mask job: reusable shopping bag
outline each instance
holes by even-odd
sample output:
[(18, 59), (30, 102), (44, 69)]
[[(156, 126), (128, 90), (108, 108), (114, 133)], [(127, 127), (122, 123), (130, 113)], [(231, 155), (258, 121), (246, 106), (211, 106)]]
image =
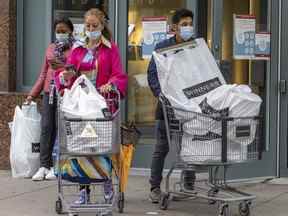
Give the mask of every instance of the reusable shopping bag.
[(22, 105), (21, 109), (18, 105), (15, 109), (13, 121), (10, 125), (11, 136), (10, 157), (10, 161), (12, 172), (12, 176), (16, 178), (21, 177), (27, 178), (33, 176), (39, 168), (40, 164), (40, 137), (41, 129), (40, 124), (41, 116), (38, 112), (36, 103), (33, 102), (29, 105)]

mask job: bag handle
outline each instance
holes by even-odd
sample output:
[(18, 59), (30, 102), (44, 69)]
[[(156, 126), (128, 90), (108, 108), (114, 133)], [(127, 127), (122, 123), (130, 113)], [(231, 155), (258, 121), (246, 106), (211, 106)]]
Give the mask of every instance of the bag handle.
[(78, 86), (83, 87), (84, 84), (86, 88), (87, 87), (90, 93), (99, 94), (95, 87), (94, 86), (91, 82), (86, 76), (86, 74), (85, 76), (84, 74), (80, 76), (76, 79), (71, 88), (71, 92), (75, 91), (75, 88), (76, 90)]

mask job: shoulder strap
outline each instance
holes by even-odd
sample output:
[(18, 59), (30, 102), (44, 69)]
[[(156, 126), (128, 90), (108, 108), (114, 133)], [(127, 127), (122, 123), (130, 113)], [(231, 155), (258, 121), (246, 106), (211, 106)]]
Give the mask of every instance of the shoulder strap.
[(76, 70), (77, 77), (80, 76), (80, 70), (81, 64), (87, 52), (83, 52), (82, 56), (80, 57), (77, 65)]

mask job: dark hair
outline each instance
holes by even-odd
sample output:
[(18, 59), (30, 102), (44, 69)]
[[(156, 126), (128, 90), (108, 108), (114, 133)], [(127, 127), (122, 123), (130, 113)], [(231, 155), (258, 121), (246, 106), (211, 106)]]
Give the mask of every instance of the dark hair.
[(194, 16), (193, 12), (190, 10), (182, 8), (183, 9), (180, 9), (176, 10), (176, 11), (173, 16), (172, 19), (172, 24), (178, 24), (181, 20), (182, 19), (187, 17), (191, 17), (193, 21)]
[(59, 17), (55, 19), (54, 24), (54, 30), (55, 30), (57, 25), (61, 23), (62, 24), (64, 24), (68, 26), (68, 27), (71, 31), (72, 32), (74, 31), (74, 27), (73, 24), (69, 18), (65, 17)]

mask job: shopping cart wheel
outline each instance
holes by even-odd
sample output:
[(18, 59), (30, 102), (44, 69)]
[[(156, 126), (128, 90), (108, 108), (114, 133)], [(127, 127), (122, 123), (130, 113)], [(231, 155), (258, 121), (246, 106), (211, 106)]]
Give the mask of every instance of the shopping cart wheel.
[(61, 214), (63, 209), (61, 200), (59, 199), (58, 199), (55, 204), (55, 210), (57, 214)]
[(169, 193), (163, 193), (161, 196), (160, 201), (159, 205), (160, 203), (160, 209), (163, 210), (167, 210), (169, 203), (169, 197), (170, 197)]
[(250, 214), (250, 208), (251, 202), (243, 201), (245, 202), (241, 202), (239, 205), (239, 212), (240, 216), (249, 216)]
[(212, 198), (208, 200), (208, 202), (210, 205), (214, 205), (216, 202), (217, 201), (212, 199), (217, 195), (217, 193), (220, 191), (216, 188), (213, 188), (209, 190), (208, 193), (208, 197)]
[(99, 213), (95, 215), (97, 216), (113, 216), (113, 213), (111, 212), (110, 212), (103, 214), (104, 213)]
[(221, 205), (220, 203), (219, 210), (219, 216), (229, 216), (229, 205), (226, 203), (222, 203)]
[(124, 192), (120, 192), (119, 194), (118, 203), (118, 211), (119, 213), (123, 213), (124, 211), (124, 203), (125, 199), (124, 196)]

